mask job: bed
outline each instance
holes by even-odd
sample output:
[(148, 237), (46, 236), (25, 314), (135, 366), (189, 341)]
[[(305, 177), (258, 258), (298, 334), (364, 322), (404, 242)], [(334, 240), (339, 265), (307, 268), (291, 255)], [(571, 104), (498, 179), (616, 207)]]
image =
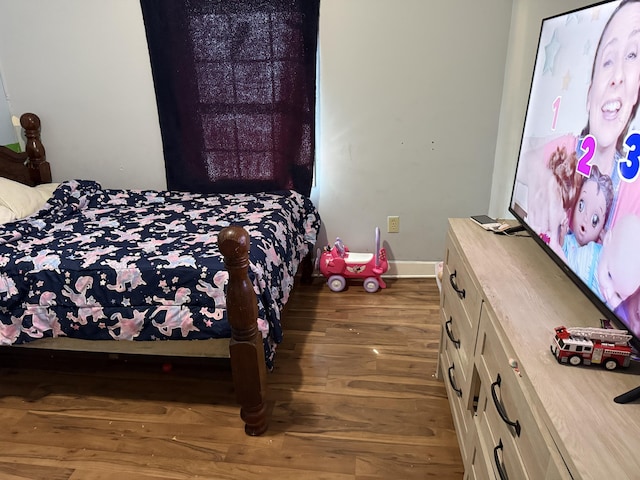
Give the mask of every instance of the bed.
[(20, 120), (26, 136), (25, 153), (14, 153), (0, 146), (0, 261), (0, 348), (37, 348), (178, 356), (229, 357), (236, 395), (247, 435), (261, 435), (268, 427), (266, 403), (266, 374), (273, 366), (276, 348), (282, 339), (281, 315), (300, 269), (308, 282), (311, 275), (310, 259), (320, 222), (319, 214), (308, 198), (293, 191), (267, 193), (202, 195), (184, 192), (106, 189), (93, 180), (73, 180), (51, 184), (51, 172), (40, 137), (40, 120), (35, 114), (24, 114)]

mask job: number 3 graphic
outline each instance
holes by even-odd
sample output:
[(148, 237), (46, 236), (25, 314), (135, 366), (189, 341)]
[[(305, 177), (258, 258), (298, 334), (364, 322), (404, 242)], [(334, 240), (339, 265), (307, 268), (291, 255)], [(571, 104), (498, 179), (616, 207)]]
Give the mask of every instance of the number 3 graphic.
[(640, 168), (640, 133), (634, 132), (629, 134), (625, 140), (625, 145), (630, 148), (625, 158), (619, 160), (618, 164), (618, 168), (621, 179), (627, 182), (632, 182), (637, 179)]

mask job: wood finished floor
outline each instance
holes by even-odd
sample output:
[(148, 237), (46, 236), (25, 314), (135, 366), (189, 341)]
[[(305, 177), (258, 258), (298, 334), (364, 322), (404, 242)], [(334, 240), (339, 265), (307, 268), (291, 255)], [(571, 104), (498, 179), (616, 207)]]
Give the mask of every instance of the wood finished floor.
[(30, 357), (0, 357), (0, 479), (58, 480), (153, 479), (274, 479), (397, 480), (462, 478), (463, 468), (443, 382), (435, 377), (439, 337), (438, 292), (434, 279), (388, 281), (389, 289), (368, 295), (357, 282), (341, 293), (332, 293), (320, 278), (312, 286), (297, 285), (284, 322), (285, 338), (278, 350), (275, 371), (269, 375), (271, 419), (269, 431), (259, 438), (244, 435), (226, 365), (210, 361), (173, 361), (170, 373), (162, 372), (163, 359), (85, 357), (29, 353)]

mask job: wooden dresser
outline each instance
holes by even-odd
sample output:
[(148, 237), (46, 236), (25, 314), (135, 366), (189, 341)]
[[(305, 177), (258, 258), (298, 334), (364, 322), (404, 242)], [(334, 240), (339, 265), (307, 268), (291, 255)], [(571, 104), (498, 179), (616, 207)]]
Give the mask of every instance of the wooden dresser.
[(525, 236), (504, 236), (485, 231), (467, 219), (450, 219), (447, 237), (441, 296), (442, 331), (438, 372), (445, 382), (465, 468), (465, 479), (597, 479), (601, 480), (640, 479), (640, 402), (622, 405), (612, 402), (615, 396), (640, 385), (640, 367), (634, 363), (630, 368), (607, 371), (599, 366), (578, 366), (560, 365), (549, 350), (554, 326), (599, 326), (600, 313), (534, 240)]

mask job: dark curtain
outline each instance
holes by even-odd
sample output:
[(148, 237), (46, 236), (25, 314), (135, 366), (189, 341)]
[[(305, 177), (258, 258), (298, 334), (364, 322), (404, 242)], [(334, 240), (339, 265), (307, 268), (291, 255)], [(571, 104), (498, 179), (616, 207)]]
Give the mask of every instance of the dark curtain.
[(316, 54), (320, 0), (141, 0), (156, 94), (163, 143), (168, 189), (198, 192), (248, 192), (292, 189), (310, 195), (315, 148), (315, 100)]

